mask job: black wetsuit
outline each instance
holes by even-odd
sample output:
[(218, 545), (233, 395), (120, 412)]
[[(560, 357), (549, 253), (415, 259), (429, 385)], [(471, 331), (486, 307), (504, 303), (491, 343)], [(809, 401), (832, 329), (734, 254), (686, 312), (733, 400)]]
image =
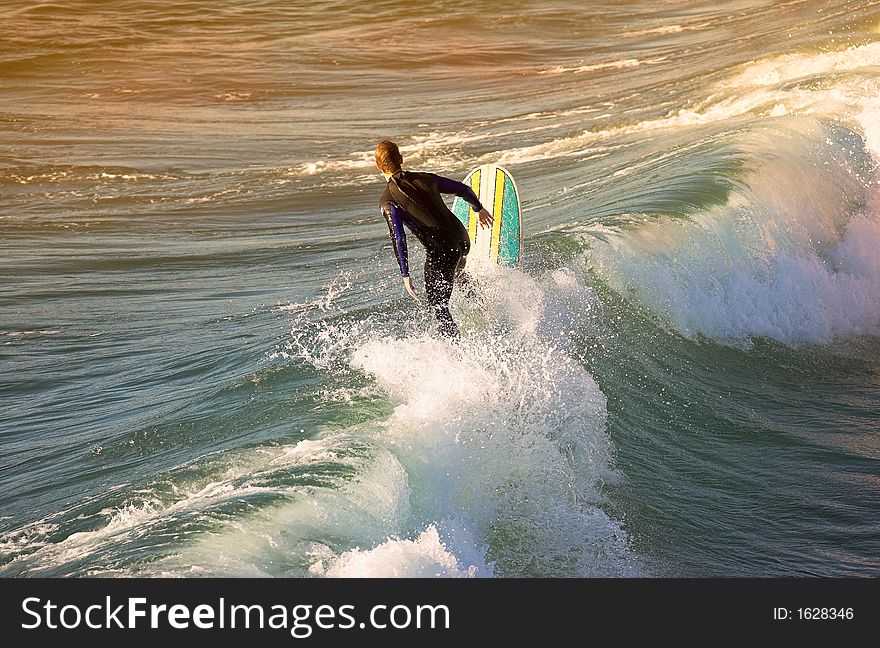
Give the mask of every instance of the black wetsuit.
[(425, 277), (425, 288), (428, 301), (439, 323), (440, 333), (454, 338), (458, 332), (448, 307), (455, 276), (469, 250), (470, 244), (467, 230), (446, 205), (441, 194), (454, 194), (464, 199), (476, 212), (482, 209), (479, 199), (468, 186), (454, 180), (428, 173), (398, 171), (389, 180), (380, 200), (380, 204), (403, 277), (409, 276), (408, 257), (404, 226), (411, 231), (426, 248)]

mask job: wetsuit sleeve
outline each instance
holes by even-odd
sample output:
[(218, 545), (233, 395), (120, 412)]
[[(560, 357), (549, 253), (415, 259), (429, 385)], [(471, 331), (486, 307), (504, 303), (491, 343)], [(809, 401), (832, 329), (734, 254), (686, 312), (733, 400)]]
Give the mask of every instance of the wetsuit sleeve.
[(402, 277), (409, 277), (407, 242), (402, 219), (401, 208), (393, 202), (388, 202), (383, 205), (381, 210), (389, 229), (389, 233), (400, 268)]
[(473, 210), (478, 212), (484, 208), (478, 198), (471, 188), (461, 182), (441, 176), (435, 175), (438, 191), (443, 194), (454, 194), (464, 200), (471, 206)]

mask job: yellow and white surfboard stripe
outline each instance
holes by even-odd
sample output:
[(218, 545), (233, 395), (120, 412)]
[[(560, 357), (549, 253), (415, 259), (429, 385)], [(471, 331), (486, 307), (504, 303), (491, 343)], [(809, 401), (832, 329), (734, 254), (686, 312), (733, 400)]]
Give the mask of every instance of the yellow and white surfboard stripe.
[(468, 223), (469, 235), (474, 243), (471, 257), (485, 261), (487, 259), (493, 263), (497, 263), (501, 230), (503, 218), (503, 208), (505, 173), (493, 165), (485, 165), (474, 172), (471, 178), (471, 187), (480, 198), (483, 206), (493, 217), (493, 224), (490, 234), (478, 226), (478, 217), (476, 212), (471, 209)]
[(492, 212), (493, 216), (493, 221), (490, 252), (490, 258), (493, 263), (497, 263), (500, 235), (503, 218), (503, 202), (505, 179), (504, 173), (500, 170), (496, 168), (495, 173), (495, 187)]
[[(471, 241), (476, 241), (478, 226), (478, 218), (477, 213), (471, 208), (468, 224), (468, 230)], [(471, 176), (471, 188), (476, 195), (480, 196), (481, 170), (477, 169)]]

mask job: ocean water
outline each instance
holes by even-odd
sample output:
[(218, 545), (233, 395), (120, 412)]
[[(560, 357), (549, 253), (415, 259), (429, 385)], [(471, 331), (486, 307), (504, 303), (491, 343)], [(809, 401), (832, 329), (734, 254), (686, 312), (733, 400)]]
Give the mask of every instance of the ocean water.
[[(513, 2), (477, 14), (469, 2), (88, 1), (6, 2), (0, 9), (0, 576), (552, 576), (878, 576), (880, 567), (880, 1), (718, 1)], [(482, 305), (452, 297), (464, 338), (458, 346), (437, 338), (431, 318), (404, 294), (377, 201), (384, 184), (370, 162), (377, 140), (399, 141), (407, 167), (460, 178), (477, 163), (500, 162), (516, 176), (524, 202), (524, 264), (481, 278)], [(421, 249), (412, 244), (416, 285), (421, 288)]]

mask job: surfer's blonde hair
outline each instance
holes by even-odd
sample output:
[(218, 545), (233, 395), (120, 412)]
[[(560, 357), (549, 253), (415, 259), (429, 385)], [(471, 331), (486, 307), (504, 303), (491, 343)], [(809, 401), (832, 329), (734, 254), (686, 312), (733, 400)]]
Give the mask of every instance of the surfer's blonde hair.
[(381, 141), (377, 146), (375, 153), (375, 161), (380, 170), (387, 173), (393, 173), (400, 169), (403, 161), (403, 159), (398, 147), (394, 142), (386, 139)]

